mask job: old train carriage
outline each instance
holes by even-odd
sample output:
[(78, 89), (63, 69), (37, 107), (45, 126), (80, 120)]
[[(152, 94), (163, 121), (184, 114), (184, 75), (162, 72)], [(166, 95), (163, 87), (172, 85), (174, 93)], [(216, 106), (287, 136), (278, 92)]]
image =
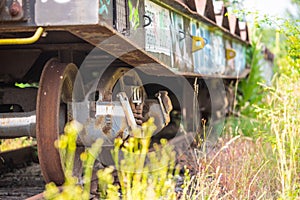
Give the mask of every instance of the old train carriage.
[[(232, 92), (230, 88), (230, 82), (245, 77), (249, 70), (246, 64), (246, 50), (249, 45), (247, 25), (232, 15), (227, 15), (227, 11), (220, 1), (203, 0), (36, 0), (0, 0), (0, 71), (1, 93), (0, 138), (10, 138), (24, 136), (37, 137), (40, 164), (46, 181), (53, 181), (59, 184), (63, 183), (64, 177), (60, 157), (53, 144), (63, 130), (64, 125), (69, 121), (75, 119), (84, 125), (77, 142), (77, 155), (98, 138), (104, 138), (104, 147), (110, 148), (115, 137), (127, 138), (131, 134), (130, 130), (140, 125), (150, 117), (154, 117), (158, 129), (153, 137), (165, 137), (171, 140), (179, 133), (199, 131), (200, 118), (204, 117), (215, 120), (221, 119), (228, 113), (232, 104)], [(108, 162), (107, 153), (104, 149), (99, 162)], [(80, 175), (80, 165), (75, 164), (75, 168)]]

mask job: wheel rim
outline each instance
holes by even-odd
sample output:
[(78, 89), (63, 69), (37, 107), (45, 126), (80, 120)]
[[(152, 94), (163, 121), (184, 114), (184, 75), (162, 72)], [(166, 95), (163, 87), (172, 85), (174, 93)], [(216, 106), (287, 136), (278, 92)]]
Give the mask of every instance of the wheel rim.
[[(39, 161), (44, 178), (46, 182), (53, 182), (59, 185), (64, 184), (64, 172), (59, 152), (54, 146), (54, 142), (58, 139), (60, 134), (63, 133), (63, 128), (67, 118), (67, 112), (63, 117), (61, 113), (62, 105), (72, 101), (72, 94), (77, 72), (77, 67), (73, 64), (60, 63), (57, 59), (51, 59), (46, 64), (43, 70), (40, 81), (37, 99), (37, 106), (36, 110), (37, 122), (36, 137), (37, 137)], [(75, 154), (81, 153), (79, 152)]]

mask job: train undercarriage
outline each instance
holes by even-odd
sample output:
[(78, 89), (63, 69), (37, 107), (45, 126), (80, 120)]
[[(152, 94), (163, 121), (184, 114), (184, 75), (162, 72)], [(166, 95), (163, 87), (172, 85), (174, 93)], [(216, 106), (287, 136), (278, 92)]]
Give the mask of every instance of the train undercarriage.
[[(106, 0), (105, 8), (103, 2), (93, 1), (86, 3), (79, 1), (38, 1), (34, 3), (27, 1), (13, 1), (7, 0), (0, 3), (0, 59), (1, 63), (0, 76), (0, 138), (11, 138), (24, 136), (37, 137), (39, 160), (46, 182), (52, 181), (61, 185), (64, 180), (64, 173), (59, 152), (53, 144), (64, 131), (64, 127), (67, 122), (75, 120), (84, 126), (78, 137), (75, 164), (75, 172), (80, 175), (79, 155), (99, 137), (104, 139), (103, 153), (99, 156), (99, 165), (111, 165), (109, 150), (113, 147), (114, 139), (120, 137), (125, 140), (132, 136), (130, 132), (151, 117), (155, 119), (156, 130), (152, 137), (153, 142), (159, 142), (159, 138), (166, 138), (170, 141), (179, 136), (191, 133), (193, 137), (188, 142), (192, 142), (196, 134), (201, 134), (204, 118), (210, 126), (224, 119), (233, 106), (234, 98), (232, 87), (235, 81), (246, 76), (247, 70), (244, 63), (235, 64), (245, 68), (237, 71), (233, 60), (236, 53), (233, 49), (235, 42), (243, 54), (248, 43), (236, 35), (236, 25), (233, 32), (228, 26), (228, 31), (211, 21), (209, 11), (204, 15), (187, 12), (182, 1), (134, 1), (140, 11), (136, 17), (145, 20), (139, 24), (131, 18), (132, 11), (128, 8), (128, 1), (114, 1), (110, 5)], [(154, 22), (155, 12), (162, 13), (162, 18), (174, 20), (173, 15), (181, 19), (178, 23), (184, 25), (179, 31), (172, 26), (170, 37), (176, 36), (177, 43), (158, 44), (150, 40), (155, 32)], [(218, 41), (225, 41), (223, 45), (214, 49), (211, 44), (209, 53), (213, 56), (211, 51), (218, 51), (223, 59), (219, 62), (229, 66), (223, 70), (209, 66), (202, 71), (197, 65), (203, 61), (197, 61), (198, 54), (214, 37)], [(210, 25), (207, 30), (217, 34), (209, 36), (192, 35), (194, 26), (201, 17), (201, 23)], [(168, 47), (181, 50), (191, 48), (189, 52), (178, 55), (175, 51), (167, 52)], [(79, 8), (95, 10), (93, 6), (97, 8), (94, 14), (83, 14)], [(61, 11), (56, 16), (50, 15), (49, 7), (54, 11)], [(211, 9), (211, 1), (205, 1), (206, 5)], [(212, 60), (215, 58), (205, 56), (203, 60)], [(212, 27), (219, 27), (217, 32)], [(244, 53), (240, 58), (246, 59)], [(191, 28), (186, 28), (188, 23)], [(221, 48), (221, 53), (216, 49)], [(169, 12), (169, 16), (163, 15)]]

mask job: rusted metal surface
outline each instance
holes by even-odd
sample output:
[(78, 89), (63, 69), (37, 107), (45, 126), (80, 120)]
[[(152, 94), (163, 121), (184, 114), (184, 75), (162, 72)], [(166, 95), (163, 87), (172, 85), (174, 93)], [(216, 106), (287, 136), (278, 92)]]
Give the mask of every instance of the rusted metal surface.
[(11, 76), (13, 76), (8, 78), (10, 79), (21, 79), (29, 70), (38, 57), (40, 55), (41, 51), (37, 49), (21, 49), (5, 50), (1, 49), (0, 51), (1, 69), (1, 75), (4, 74), (8, 74), (6, 75)]
[[(183, 3), (183, 1), (146, 1), (144, 5), (148, 8), (144, 11), (149, 13), (153, 19), (151, 20), (153, 24), (163, 24), (165, 27), (154, 25), (146, 26), (146, 51), (152, 53), (159, 61), (167, 66), (181, 75), (187, 73), (191, 74), (195, 73), (195, 76), (211, 76), (238, 77), (243, 71), (235, 69), (245, 69), (246, 65), (242, 67), (235, 65), (238, 59), (245, 60), (245, 50), (239, 48), (236, 50), (237, 58), (232, 61), (227, 62), (224, 53), (227, 47), (227, 41), (239, 47), (241, 45), (246, 48), (244, 43), (239, 36), (239, 29), (237, 21), (230, 29), (229, 24), (228, 17), (223, 14), (223, 20), (225, 27), (216, 26), (214, 22), (214, 8), (211, 1), (189, 1), (188, 4), (193, 4), (190, 11)], [(200, 50), (194, 52), (191, 46), (195, 37), (200, 37), (204, 38), (206, 45)], [(203, 9), (195, 14), (191, 10), (196, 10), (199, 3), (198, 9)], [(205, 13), (211, 13), (211, 18), (205, 17)], [(153, 40), (157, 42), (147, 43), (147, 42)], [(227, 34), (230, 30), (234, 33)], [(149, 29), (149, 36), (148, 38), (147, 31)], [(165, 41), (163, 45), (161, 41)], [(167, 13), (162, 15), (161, 13)], [(171, 27), (170, 29), (166, 27)], [(163, 40), (159, 38), (164, 38)]]
[[(72, 104), (73, 110), (73, 118), (83, 124), (85, 128), (79, 135), (79, 144), (83, 144), (89, 146), (93, 144), (97, 138), (104, 138), (104, 145), (112, 146), (113, 142), (116, 137), (127, 138), (130, 129), (135, 129), (137, 125), (141, 125), (144, 121), (143, 112), (143, 107), (145, 96), (145, 91), (142, 85), (142, 82), (137, 73), (129, 68), (109, 68), (99, 79), (93, 80), (95, 88), (91, 88), (86, 96), (90, 97), (91, 96), (98, 92), (99, 96), (99, 99), (89, 98), (85, 102), (75, 103)], [(87, 108), (85, 105), (91, 105)]]
[[(226, 31), (215, 29), (212, 23), (206, 23), (194, 20), (181, 9), (176, 10), (174, 9), (176, 1), (174, 2), (164, 1), (155, 3), (145, 0), (145, 12), (147, 16), (151, 16), (151, 22), (149, 26), (145, 27), (146, 33), (146, 37), (145, 50), (171, 69), (181, 75), (186, 72), (201, 76), (221, 75), (228, 76), (239, 76), (240, 71), (235, 71), (235, 62), (226, 62), (224, 53), (226, 49), (226, 39), (231, 43), (236, 43), (245, 45), (237, 34), (235, 37), (240, 39), (236, 41), (232, 39), (233, 33), (230, 38), (226, 36)], [(202, 37), (205, 42), (204, 48), (193, 50), (194, 38), (198, 38)], [(211, 9), (213, 12), (213, 6), (208, 2), (204, 2), (208, 13)], [(235, 53), (241, 56), (239, 58), (245, 59), (245, 54), (244, 50), (240, 50)], [(181, 1), (176, 3), (182, 5)], [(228, 70), (227, 68), (231, 68), (233, 70)], [(234, 31), (237, 32), (238, 28)]]
[(46, 64), (42, 73), (38, 93), (36, 115), (37, 113), (37, 127), (36, 134), (37, 138), (39, 159), (44, 178), (47, 183), (52, 181), (59, 185), (64, 183), (64, 174), (60, 157), (58, 150), (54, 147), (54, 143), (63, 131), (64, 123), (61, 123), (65, 120), (66, 116), (62, 117), (60, 114), (61, 104), (66, 103), (72, 100), (73, 85), (77, 74), (77, 69), (75, 65), (71, 64), (67, 64), (59, 63), (56, 59), (51, 59)]
[[(86, 32), (79, 30), (75, 27), (70, 30), (73, 34), (85, 39), (88, 42), (107, 52), (112, 55), (129, 64), (138, 67), (146, 73), (153, 74), (168, 75), (166, 76), (177, 74), (183, 75), (187, 73), (184, 69), (179, 71), (170, 69), (169, 65), (162, 62), (139, 47), (135, 45), (132, 41), (128, 40), (123, 36), (104, 24), (102, 28), (98, 26), (93, 26), (86, 30)], [(212, 76), (215, 74), (210, 74), (198, 72), (193, 71), (188, 73), (194, 76)], [(220, 73), (215, 76), (227, 76), (240, 78), (239, 74), (220, 74)]]
[[(222, 31), (222, 33), (231, 38), (242, 42), (246, 42), (242, 40), (241, 39), (241, 38), (235, 35), (230, 33), (230, 31), (223, 27), (218, 25), (213, 21), (203, 15), (200, 14), (196, 12), (189, 8), (189, 6), (185, 5), (178, 1), (170, 0), (165, 0), (161, 1), (155, 0), (151, 0), (159, 5), (166, 6), (170, 11), (174, 11), (178, 12), (182, 15), (189, 18), (205, 23), (205, 25), (211, 26), (221, 31)], [(199, 0), (190, 0), (196, 2)]]
[(35, 137), (36, 119), (35, 111), (31, 111), (33, 112), (24, 112), (8, 113), (4, 113), (0, 114), (0, 138), (13, 138), (25, 136), (30, 136)]
[[(245, 49), (248, 43), (241, 38), (248, 40), (247, 37), (240, 37), (239, 24), (237, 18), (225, 16), (225, 7), (217, 19), (217, 23), (213, 4), (211, 0), (195, 0), (183, 1), (165, 0), (161, 1), (153, 0), (130, 0), (122, 2), (102, 1), (98, 4), (95, 0), (90, 5), (85, 2), (74, 1), (63, 4), (55, 1), (37, 1), (35, 8), (36, 13), (35, 20), (40, 20), (40, 25), (49, 24), (46, 31), (63, 30), (71, 32), (76, 36), (97, 47), (132, 66), (142, 66), (146, 68), (153, 64), (160, 67), (150, 69), (156, 74), (160, 74), (163, 68), (167, 68), (182, 76), (185, 73), (194, 73), (194, 76), (210, 76), (214, 75), (225, 76), (236, 76), (241, 72), (234, 71), (235, 67), (235, 61), (230, 62), (226, 62), (222, 52), (225, 52), (227, 40), (235, 44), (242, 45)], [(198, 52), (193, 51), (194, 38), (198, 38), (201, 37), (206, 41), (206, 45)], [(59, 12), (59, 16), (48, 15), (44, 12), (49, 12), (48, 6), (67, 11), (65, 12)], [(163, 41), (164, 45), (159, 46), (158, 42), (150, 44), (148, 41), (154, 36), (156, 41)], [(165, 25), (168, 29), (161, 27), (152, 25), (158, 23), (160, 19), (163, 19)], [(156, 10), (164, 10), (165, 15), (161, 16)], [(79, 12), (82, 9), (91, 11), (90, 14)], [(163, 32), (165, 40), (158, 39)], [(237, 51), (237, 54), (243, 54), (245, 50)], [(206, 60), (205, 63), (200, 63), (196, 60)], [(192, 25), (198, 27), (193, 31)], [(233, 70), (227, 70), (223, 68), (230, 68)], [(151, 17), (149, 13), (155, 14)], [(110, 17), (112, 21), (107, 21)], [(149, 49), (149, 44), (153, 46)]]
[[(98, 138), (102, 138), (104, 141), (104, 145), (108, 145), (113, 146), (114, 139), (119, 136), (126, 138), (129, 134), (128, 126), (125, 114), (120, 102), (116, 101), (108, 101), (104, 102), (97, 102), (96, 109), (96, 114), (86, 115), (86, 113), (93, 113), (95, 112), (90, 112), (89, 108), (84, 105), (88, 105), (88, 102), (83, 102), (79, 104), (73, 104), (73, 119), (74, 119), (84, 125), (84, 130), (80, 132), (78, 137), (79, 141), (77, 141), (78, 145), (91, 146)], [(91, 104), (96, 104), (96, 102), (91, 102)], [(82, 117), (83, 114), (86, 117)], [(119, 134), (122, 133), (122, 135)]]
[(2, 0), (0, 4), (0, 21), (9, 22), (14, 21), (26, 21), (24, 9), (25, 6), (23, 1), (21, 0)]
[[(2, 87), (4, 88), (0, 88), (0, 92), (2, 95), (2, 104), (7, 105), (12, 105), (11, 108), (14, 108), (10, 111), (17, 112), (30, 112), (35, 110), (36, 108), (36, 102), (37, 88), (33, 87), (27, 88), (7, 87)], [(18, 110), (14, 109), (15, 107), (14, 105), (18, 106), (21, 108)], [(2, 113), (5, 112), (9, 112), (7, 111), (1, 111)], [(5, 82), (7, 80), (0, 80)]]
[(125, 37), (118, 33), (110, 27), (109, 27), (104, 24), (100, 24), (100, 26), (93, 26), (87, 27), (86, 31), (83, 31), (75, 27), (70, 28), (70, 31), (75, 35), (79, 37), (96, 46), (101, 49), (133, 66), (140, 66), (145, 65), (149, 63), (157, 63), (157, 61), (151, 56), (128, 40)]
[[(127, 14), (126, 8), (129, 3), (133, 6), (133, 9), (138, 10), (143, 7), (144, 1), (135, 1), (137, 0), (124, 1), (125, 4), (118, 2), (114, 6), (112, 1), (108, 1), (104, 0), (99, 3), (95, 0), (88, 2), (88, 3), (80, 1), (72, 1), (64, 3), (53, 1), (43, 1), (39, 0), (33, 5), (27, 5), (27, 1), (23, 6), (30, 8), (28, 12), (35, 13), (34, 20), (30, 19), (30, 23), (34, 22), (38, 25), (50, 25), (53, 27), (59, 25), (95, 25), (104, 21), (109, 26), (118, 26), (117, 29), (122, 33), (126, 27), (124, 24), (126, 20), (122, 22), (123, 24), (121, 29), (120, 21), (118, 21), (118, 17), (121, 17)], [(187, 16), (206, 23), (209, 25), (216, 26), (214, 18), (214, 6), (211, 0), (186, 0), (188, 1), (180, 0), (165, 0), (161, 1), (153, 0), (153, 2), (163, 5), (167, 5), (172, 9), (176, 10)], [(129, 13), (127, 15), (131, 28), (135, 27), (136, 23), (133, 23), (133, 17), (129, 17), (133, 10), (129, 9)], [(142, 13), (137, 12), (140, 16), (134, 16), (135, 20), (139, 20), (140, 25), (144, 24), (142, 21), (144, 17)], [(52, 10), (56, 10), (57, 15), (48, 14), (46, 13), (54, 11)], [(126, 10), (119, 10), (122, 5)], [(90, 12), (82, 12), (82, 10), (88, 11)], [(114, 17), (114, 8), (116, 12)], [(34, 11), (30, 9), (34, 7)], [(115, 20), (115, 24), (113, 24), (113, 20)], [(141, 18), (137, 19), (137, 17)]]
[(12, 3), (9, 8), (9, 12), (12, 17), (17, 17), (15, 16), (21, 15), (22, 11), (23, 12), (21, 4), (17, 1), (16, 1), (12, 2)]

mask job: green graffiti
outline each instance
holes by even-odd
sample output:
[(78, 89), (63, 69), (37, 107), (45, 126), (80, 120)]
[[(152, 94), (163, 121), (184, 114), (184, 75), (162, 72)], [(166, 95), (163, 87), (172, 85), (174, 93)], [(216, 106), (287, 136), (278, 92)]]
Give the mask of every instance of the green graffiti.
[(139, 12), (138, 8), (139, 6), (139, 0), (137, 0), (137, 3), (135, 7), (133, 7), (131, 0), (128, 1), (129, 11), (129, 20), (133, 29), (136, 30), (139, 25), (140, 25)]
[(26, 88), (38, 88), (38, 83), (15, 83), (15, 86), (23, 89)]

